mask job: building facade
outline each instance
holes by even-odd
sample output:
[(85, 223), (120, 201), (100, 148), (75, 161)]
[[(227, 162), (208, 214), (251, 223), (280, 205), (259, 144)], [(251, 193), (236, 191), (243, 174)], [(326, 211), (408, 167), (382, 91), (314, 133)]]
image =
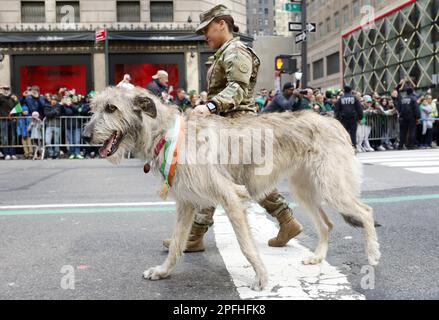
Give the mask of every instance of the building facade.
[[(274, 29), (273, 34), (278, 36), (291, 37), (294, 35), (288, 28), (288, 22), (301, 22), (301, 14), (298, 12), (286, 12), (284, 9), (284, 4), (292, 2), (289, 0), (274, 0)], [(291, 40), (294, 41), (294, 39)]]
[(341, 88), (343, 83), (341, 47), (341, 38), (344, 29), (352, 29), (357, 22), (361, 21), (365, 21), (373, 16), (388, 4), (398, 2), (394, 0), (387, 1), (381, 0), (307, 0), (307, 8), (308, 22), (312, 22), (316, 24), (317, 28), (316, 32), (309, 34), (308, 41), (308, 85), (325, 89), (330, 87), (335, 88)]
[(12, 86), (14, 92), (23, 92), (29, 85), (39, 85), (42, 92), (52, 92), (60, 87), (76, 88), (79, 93), (85, 93), (91, 90), (100, 90), (105, 87), (105, 58), (103, 42), (95, 43), (95, 30), (106, 27), (109, 41), (109, 84), (117, 84), (125, 73), (129, 73), (136, 85), (145, 86), (158, 69), (168, 70), (170, 83), (174, 88), (181, 87), (187, 90), (202, 90), (206, 88), (206, 72), (205, 63), (213, 51), (206, 46), (203, 36), (196, 35), (194, 31), (199, 22), (199, 14), (219, 3), (225, 4), (231, 9), (237, 25), (240, 27), (241, 37), (244, 42), (251, 42), (253, 38), (246, 36), (246, 0), (214, 1), (193, 1), (189, 0), (161, 1), (144, 0), (138, 1), (95, 0), (61, 1), (53, 0), (37, 1), (1, 0), (0, 5), (0, 52), (5, 56), (0, 65), (0, 83)]
[(369, 23), (361, 25), (343, 34), (343, 49), (344, 81), (364, 92), (390, 92), (400, 80), (404, 79), (417, 89), (423, 91), (432, 88), (437, 87), (439, 74), (439, 0), (418, 0), (416, 1), (409, 1), (382, 13)]
[(308, 64), (309, 86), (324, 88), (341, 88), (344, 83), (348, 83), (358, 90), (366, 92), (378, 91), (382, 93), (390, 91), (402, 77), (406, 77), (411, 79), (413, 85), (420, 88), (434, 87), (434, 74), (438, 74), (437, 57), (438, 11), (439, 0), (394, 0), (390, 1), (376, 0), (335, 0), (331, 1), (307, 0), (308, 22), (314, 22), (317, 26), (317, 32), (309, 35), (308, 44)]
[[(294, 41), (286, 41), (285, 37), (277, 36), (256, 36), (253, 44), (253, 48), (260, 58), (261, 62), (258, 79), (255, 88), (256, 93), (263, 88), (270, 90), (273, 89), (277, 89), (278, 86), (282, 87), (287, 82), (295, 82), (294, 75), (285, 73), (280, 75), (275, 71), (275, 58), (280, 55), (286, 54), (290, 54), (297, 51)], [(277, 83), (276, 81), (279, 76), (279, 80)]]
[(275, 26), (275, 12), (276, 0), (247, 0), (247, 33), (251, 36), (269, 36), (274, 34)]

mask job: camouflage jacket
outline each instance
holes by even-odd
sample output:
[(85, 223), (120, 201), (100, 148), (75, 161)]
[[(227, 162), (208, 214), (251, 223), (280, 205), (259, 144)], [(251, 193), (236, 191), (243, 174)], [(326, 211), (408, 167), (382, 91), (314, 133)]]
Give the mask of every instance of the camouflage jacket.
[(213, 62), (207, 73), (208, 95), (208, 99), (217, 105), (217, 114), (224, 115), (239, 111), (244, 111), (257, 112), (253, 95), (258, 71), (260, 64), (260, 60), (253, 50), (245, 45), (237, 38), (233, 38), (227, 42), (215, 53)]

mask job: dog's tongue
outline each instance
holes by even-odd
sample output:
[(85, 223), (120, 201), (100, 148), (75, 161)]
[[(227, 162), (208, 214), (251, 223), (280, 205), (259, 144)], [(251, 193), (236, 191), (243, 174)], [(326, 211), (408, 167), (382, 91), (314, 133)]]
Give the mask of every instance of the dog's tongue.
[(107, 149), (105, 147), (101, 147), (99, 150), (99, 154), (101, 158), (106, 158), (108, 153)]
[(113, 134), (110, 138), (105, 141), (103, 146), (99, 149), (99, 154), (101, 157), (102, 158), (106, 158), (108, 154), (111, 150), (113, 141), (114, 140), (114, 136)]

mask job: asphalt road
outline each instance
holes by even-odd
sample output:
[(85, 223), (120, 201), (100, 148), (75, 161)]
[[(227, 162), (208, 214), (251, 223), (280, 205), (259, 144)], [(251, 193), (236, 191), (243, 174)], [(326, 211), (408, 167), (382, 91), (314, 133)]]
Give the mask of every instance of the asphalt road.
[[(151, 175), (144, 175), (142, 163), (136, 160), (127, 160), (117, 167), (102, 160), (47, 160), (43, 161), (0, 161), (0, 299), (242, 299), (240, 293), (220, 253), (219, 246), (212, 231), (206, 237), (206, 252), (186, 255), (169, 279), (153, 282), (142, 279), (142, 271), (161, 262), (167, 255), (160, 242), (171, 234), (174, 223), (174, 206), (170, 198), (166, 204), (155, 193), (161, 181)], [(331, 213), (335, 226), (332, 234), (327, 262), (347, 277), (352, 290), (367, 299), (439, 299), (439, 257), (437, 247), (439, 219), (439, 173), (425, 174), (410, 171), (401, 166), (389, 166), (378, 161), (384, 157), (399, 159), (404, 152), (376, 153), (377, 161), (372, 160), (375, 155), (360, 155), (364, 163), (363, 198), (374, 208), (376, 220), (383, 226), (378, 229), (382, 253), (381, 263), (373, 272), (373, 289), (364, 286), (366, 262), (361, 231), (347, 226), (337, 214)], [(312, 250), (317, 243), (316, 234), (310, 222), (299, 207), (294, 209), (296, 216), (305, 226), (304, 232), (297, 237), (298, 243)], [(439, 161), (439, 151), (433, 150), (426, 156)], [(408, 156), (424, 157), (424, 153), (404, 153)], [(282, 183), (278, 188), (286, 195), (287, 187)]]

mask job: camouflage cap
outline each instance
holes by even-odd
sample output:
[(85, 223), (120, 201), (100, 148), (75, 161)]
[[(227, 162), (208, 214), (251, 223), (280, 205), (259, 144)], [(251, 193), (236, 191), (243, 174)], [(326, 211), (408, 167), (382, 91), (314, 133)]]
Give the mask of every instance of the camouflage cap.
[(200, 14), (200, 25), (197, 27), (196, 32), (198, 34), (202, 34), (202, 30), (206, 27), (216, 18), (222, 16), (231, 16), (231, 11), (224, 5), (220, 4)]

